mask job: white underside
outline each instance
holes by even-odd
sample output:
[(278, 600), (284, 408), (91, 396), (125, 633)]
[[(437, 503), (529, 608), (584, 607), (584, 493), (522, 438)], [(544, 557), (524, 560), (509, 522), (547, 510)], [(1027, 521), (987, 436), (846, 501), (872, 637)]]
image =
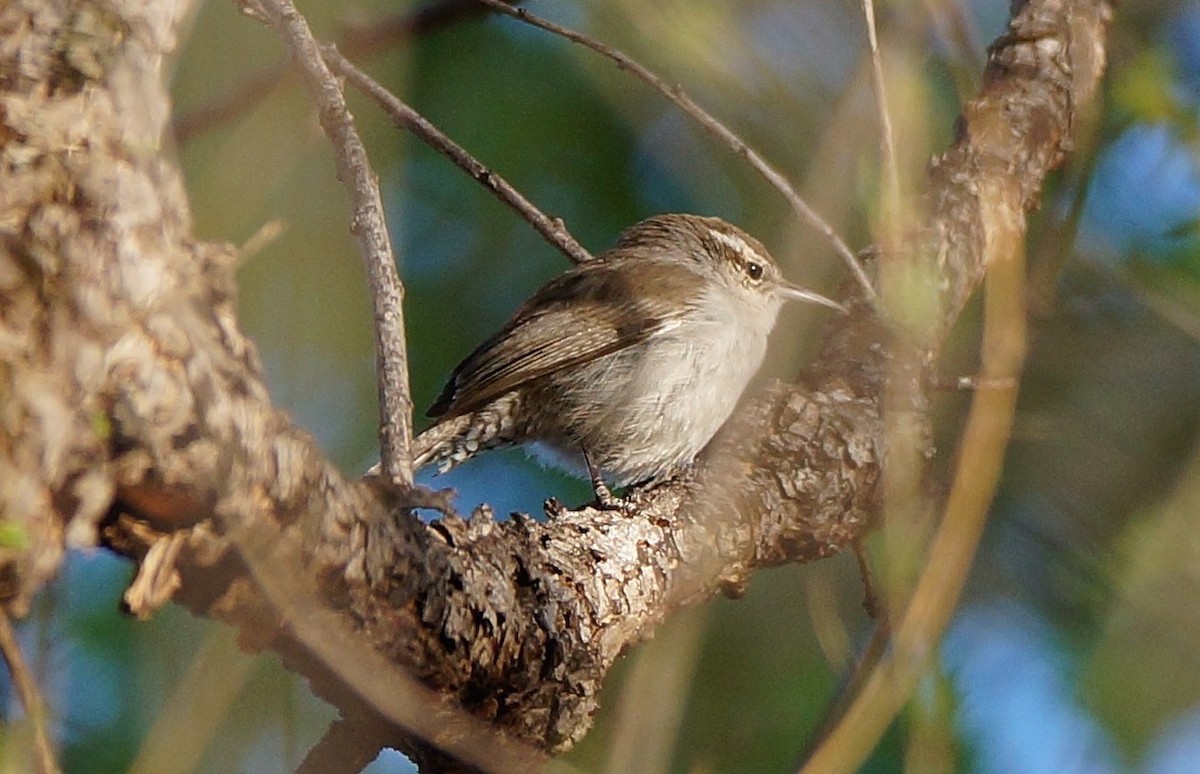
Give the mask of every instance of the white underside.
[[(780, 303), (775, 298), (759, 296), (762, 307), (752, 310), (750, 325), (736, 325), (726, 297), (718, 293), (698, 306), (708, 312), (704, 316), (697, 311), (674, 327), (637, 346), (599, 359), (583, 367), (583, 376), (572, 396), (576, 409), (604, 416), (603, 432), (579, 440), (608, 479), (622, 485), (659, 477), (674, 467), (692, 461), (727, 420), (745, 388), (761, 364)], [(580, 449), (544, 442), (533, 445), (533, 453), (544, 462), (576, 474), (586, 474)]]

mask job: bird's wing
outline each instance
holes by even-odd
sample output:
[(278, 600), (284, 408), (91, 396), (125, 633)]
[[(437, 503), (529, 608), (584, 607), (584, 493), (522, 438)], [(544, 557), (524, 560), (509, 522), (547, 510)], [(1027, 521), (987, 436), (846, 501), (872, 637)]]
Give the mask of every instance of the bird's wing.
[[(642, 281), (637, 296), (628, 285), (628, 274), (604, 265), (585, 264), (547, 283), (517, 311), (501, 331), (484, 342), (456, 368), (428, 416), (446, 418), (469, 412), (532, 380), (643, 342), (648, 338), (676, 326), (682, 313), (680, 303), (670, 303), (654, 291), (646, 293)], [(653, 288), (655, 277), (642, 272), (639, 280), (648, 280)]]

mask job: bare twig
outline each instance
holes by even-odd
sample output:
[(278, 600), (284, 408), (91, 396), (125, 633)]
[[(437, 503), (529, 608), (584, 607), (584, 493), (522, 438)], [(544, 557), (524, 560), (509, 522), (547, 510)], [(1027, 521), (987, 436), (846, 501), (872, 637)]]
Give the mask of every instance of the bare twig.
[[(411, 38), (487, 12), (474, 0), (444, 0), (389, 19), (378, 20), (367, 26), (346, 26), (339, 45), (352, 57), (366, 56)], [(174, 135), (177, 142), (182, 144), (249, 110), (279, 87), (289, 82), (295, 72), (286, 62), (261, 69), (243, 78), (239, 85), (222, 93), (218, 98), (180, 117), (174, 124)]]
[(326, 46), (323, 50), (326, 61), (332, 70), (345, 78), (377, 103), (397, 125), (413, 134), (446, 157), (523, 217), (539, 234), (576, 264), (591, 260), (591, 254), (573, 238), (559, 218), (547, 216), (503, 178), (490, 170), (420, 114), (353, 64), (333, 46)]
[(306, 22), (289, 0), (258, 0), (257, 4), (284, 40), (318, 106), (320, 123), (333, 145), (339, 176), (351, 197), (353, 211), (351, 227), (366, 265), (374, 309), (380, 406), (381, 463), (386, 479), (407, 487), (412, 485), (412, 468), (410, 454), (412, 405), (408, 381), (406, 338), (402, 309), (403, 287), (398, 277), (376, 177), (347, 107), (340, 85), (324, 61), (320, 48)]
[[(404, 730), (472, 765), (487, 760), (496, 771), (526, 771), (540, 760), (539, 753), (507, 740), (415, 680), (402, 670), (393, 668), (383, 655), (358, 642), (348, 624), (325, 605), (319, 591), (308, 577), (291, 570), (304, 564), (298, 547), (250, 524), (229, 522), (224, 525), (250, 572), (280, 619), (286, 623), (297, 643), (359, 697), (361, 704), (393, 725), (392, 740)], [(340, 84), (328, 68), (305, 20), (290, 0), (245, 0), (250, 11), (265, 18), (283, 37), (317, 103), (320, 121), (333, 146), (340, 178), (348, 188), (355, 209), (351, 225), (360, 245), (372, 286), (380, 367), (382, 463), (386, 478), (411, 490), (411, 404), (408, 387), (404, 330), (401, 309), (403, 289), (397, 277), (376, 180), (345, 103)]]
[(861, 286), (865, 297), (873, 306), (877, 306), (878, 294), (856, 256), (825, 220), (811, 208), (786, 177), (730, 129), (701, 107), (677, 84), (670, 84), (627, 55), (587, 36), (539, 17), (522, 8), (511, 7), (500, 0), (476, 0), (492, 9), (581, 45), (615, 62), (620, 69), (628, 71), (668, 99), (700, 124), (705, 130), (725, 143), (781, 193), (797, 213), (813, 228), (826, 238)]
[(880, 124), (880, 138), (882, 162), (887, 176), (885, 188), (885, 211), (890, 213), (893, 218), (900, 216), (900, 181), (892, 126), (879, 48), (873, 0), (861, 0), (864, 19), (866, 23), (872, 67), (872, 80)]
[(7, 664), (12, 681), (23, 704), (33, 733), (33, 753), (36, 770), (40, 774), (53, 774), (60, 771), (57, 763), (47, 727), (45, 705), (37, 684), (22, 654), (7, 612), (0, 608), (0, 650)]

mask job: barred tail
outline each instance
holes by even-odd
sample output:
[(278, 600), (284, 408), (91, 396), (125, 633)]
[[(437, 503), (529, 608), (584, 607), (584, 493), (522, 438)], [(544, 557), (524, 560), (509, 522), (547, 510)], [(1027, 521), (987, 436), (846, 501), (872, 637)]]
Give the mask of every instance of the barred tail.
[(472, 456), (474, 452), (467, 446), (465, 436), (471, 428), (472, 414), (465, 414), (437, 423), (414, 438), (412, 446), (413, 465), (414, 471), (436, 462), (439, 467), (439, 472), (444, 472)]
[(510, 393), (477, 410), (443, 420), (423, 432), (414, 439), (412, 450), (414, 471), (430, 464), (437, 464), (440, 472), (444, 472), (483, 451), (520, 443), (525, 440), (524, 423), (519, 421), (520, 398), (514, 393)]

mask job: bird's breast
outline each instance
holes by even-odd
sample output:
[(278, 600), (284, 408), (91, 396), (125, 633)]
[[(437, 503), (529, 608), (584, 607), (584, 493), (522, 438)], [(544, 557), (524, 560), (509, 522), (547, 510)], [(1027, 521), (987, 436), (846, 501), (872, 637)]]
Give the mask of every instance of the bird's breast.
[(749, 381), (761, 364), (766, 346), (766, 331), (741, 329), (726, 320), (698, 317), (681, 319), (679, 324), (627, 349), (604, 356), (580, 368), (569, 384), (560, 385), (562, 406), (561, 433), (549, 444), (563, 455), (577, 456), (580, 448), (587, 448), (596, 464), (620, 485), (660, 476), (676, 466), (691, 461), (728, 418)]

